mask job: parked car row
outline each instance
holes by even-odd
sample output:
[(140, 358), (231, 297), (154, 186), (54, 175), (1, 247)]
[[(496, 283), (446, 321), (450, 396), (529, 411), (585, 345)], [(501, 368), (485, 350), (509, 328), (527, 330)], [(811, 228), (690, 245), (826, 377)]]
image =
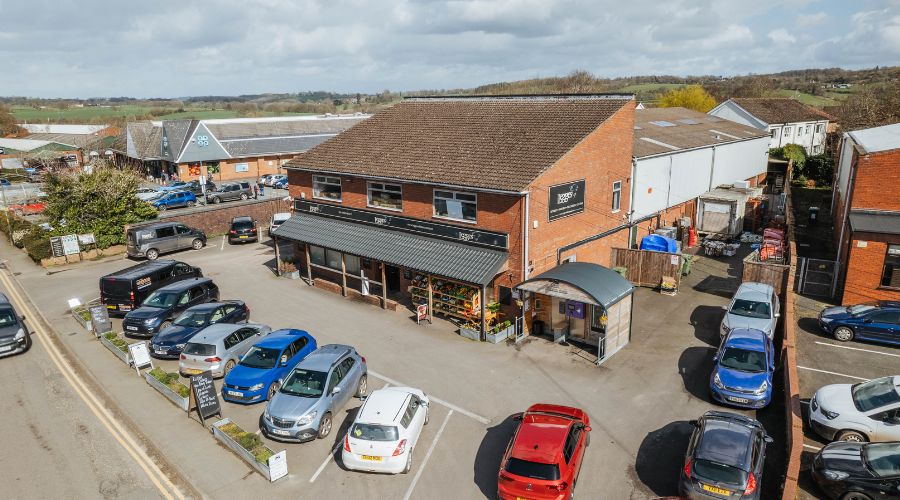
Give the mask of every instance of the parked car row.
[(285, 188), (287, 181), (287, 174), (264, 174), (257, 180), (257, 184), (277, 188)]

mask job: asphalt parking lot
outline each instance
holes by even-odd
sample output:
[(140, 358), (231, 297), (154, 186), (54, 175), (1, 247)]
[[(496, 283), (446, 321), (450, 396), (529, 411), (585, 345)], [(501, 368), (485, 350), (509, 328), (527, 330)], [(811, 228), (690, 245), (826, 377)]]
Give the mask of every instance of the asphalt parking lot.
[[(710, 402), (707, 387), (723, 309), (739, 282), (739, 257), (722, 261), (701, 257), (674, 298), (644, 288), (636, 291), (632, 343), (598, 367), (589, 362), (593, 356), (576, 345), (558, 345), (541, 338), (530, 338), (518, 346), (481, 344), (456, 336), (448, 323), (417, 326), (408, 313), (386, 311), (271, 274), (275, 251), (264, 243), (234, 247), (212, 240), (207, 248), (169, 256), (198, 266), (220, 286), (222, 299), (243, 299), (251, 307), (251, 320), (279, 328), (304, 328), (320, 343), (353, 344), (368, 361), (370, 391), (386, 384), (420, 387), (436, 402), (408, 475), (388, 476), (350, 472), (341, 468), (338, 446), (359, 402), (352, 400), (329, 439), (302, 444), (281, 444), (266, 440), (273, 450), (287, 449), (290, 476), (270, 485), (232, 454), (217, 445), (198, 422), (189, 420), (82, 330), (66, 312), (66, 300), (74, 296), (86, 300), (96, 296), (98, 277), (133, 264), (123, 259), (108, 259), (45, 272), (14, 256), (11, 263), (31, 297), (64, 340), (160, 452), (173, 462), (200, 492), (213, 498), (285, 493), (306, 498), (346, 497), (419, 498), (493, 498), (499, 461), (513, 431), (513, 416), (537, 401), (583, 407), (592, 418), (593, 434), (577, 489), (582, 498), (652, 498), (677, 494), (677, 480), (692, 427), (687, 422), (712, 409), (724, 409)], [(779, 465), (783, 459), (783, 409), (777, 403), (759, 412), (742, 412), (760, 419), (777, 442), (770, 449), (762, 486), (765, 497), (773, 497), (780, 489)], [(223, 414), (248, 430), (255, 430), (263, 405), (244, 406), (223, 402)], [(176, 371), (176, 362), (161, 363), (169, 371)]]

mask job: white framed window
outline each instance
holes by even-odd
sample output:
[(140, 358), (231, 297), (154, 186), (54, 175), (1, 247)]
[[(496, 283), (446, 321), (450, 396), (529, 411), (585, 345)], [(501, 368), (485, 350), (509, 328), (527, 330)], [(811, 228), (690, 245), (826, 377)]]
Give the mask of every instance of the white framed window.
[(342, 201), (341, 179), (338, 177), (325, 176), (319, 175), (313, 175), (313, 198), (339, 202)]
[(616, 212), (620, 211), (621, 206), (621, 199), (622, 181), (614, 181), (612, 187), (612, 212)]
[(771, 138), (776, 139), (778, 138), (781, 128), (773, 128), (771, 131)]
[(804, 133), (808, 135), (811, 131), (811, 125), (806, 125), (805, 128)]
[(402, 189), (401, 185), (369, 181), (367, 189), (368, 193), (367, 202), (368, 206), (371, 207), (389, 210), (402, 211)]
[(235, 166), (235, 171), (236, 173), (245, 172), (249, 172), (249, 164), (247, 163), (236, 163)]
[(433, 213), (434, 217), (470, 222), (476, 222), (477, 206), (477, 194), (443, 190), (434, 190)]
[(824, 129), (824, 124), (817, 124), (815, 130), (816, 133), (819, 134), (823, 133)]
[(784, 127), (783, 130), (784, 136), (787, 137), (791, 135), (792, 131), (792, 127)]

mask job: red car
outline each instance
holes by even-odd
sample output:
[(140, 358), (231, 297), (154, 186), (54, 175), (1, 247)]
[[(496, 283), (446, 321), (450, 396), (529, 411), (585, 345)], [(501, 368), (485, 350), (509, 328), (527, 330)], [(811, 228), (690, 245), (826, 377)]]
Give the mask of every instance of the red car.
[(561, 500), (573, 498), (574, 489), (582, 464), (584, 452), (590, 441), (589, 434), (591, 430), (588, 415), (580, 409), (558, 405), (535, 404), (517, 418), (519, 425), (501, 462), (498, 478), (498, 497), (502, 500), (539, 500), (548, 499)]
[(45, 203), (38, 201), (26, 201), (26, 203), (10, 205), (8, 210), (20, 216), (25, 215), (34, 215), (43, 213), (46, 207)]

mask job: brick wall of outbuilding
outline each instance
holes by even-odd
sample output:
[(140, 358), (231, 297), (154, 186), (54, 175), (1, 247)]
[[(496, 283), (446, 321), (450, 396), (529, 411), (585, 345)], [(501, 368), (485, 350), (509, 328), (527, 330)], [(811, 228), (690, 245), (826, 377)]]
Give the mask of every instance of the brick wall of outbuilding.
[(854, 233), (849, 246), (849, 256), (847, 263), (842, 302), (843, 305), (850, 305), (877, 300), (900, 300), (900, 290), (885, 288), (880, 285), (888, 244), (900, 244), (900, 235), (890, 235), (867, 233)]

